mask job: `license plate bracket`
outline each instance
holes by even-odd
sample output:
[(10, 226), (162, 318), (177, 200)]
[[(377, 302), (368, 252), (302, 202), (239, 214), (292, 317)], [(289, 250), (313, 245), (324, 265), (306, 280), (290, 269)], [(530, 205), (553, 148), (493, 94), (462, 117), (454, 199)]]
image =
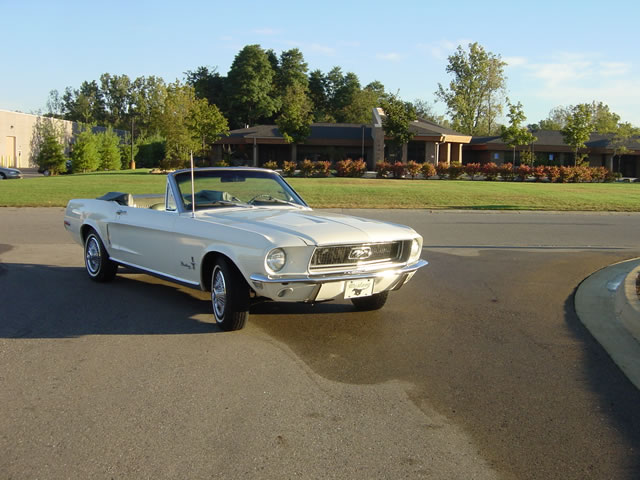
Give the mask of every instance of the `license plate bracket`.
[(365, 297), (373, 295), (374, 279), (372, 278), (368, 278), (366, 279), (362, 279), (350, 280), (346, 281), (344, 296), (345, 299)]

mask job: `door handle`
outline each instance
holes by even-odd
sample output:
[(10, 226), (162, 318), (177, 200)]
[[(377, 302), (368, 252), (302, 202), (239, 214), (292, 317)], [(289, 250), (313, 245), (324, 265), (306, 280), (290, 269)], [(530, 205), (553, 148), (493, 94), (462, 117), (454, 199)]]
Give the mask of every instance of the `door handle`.
[(124, 210), (117, 210), (116, 213), (118, 215), (126, 214), (128, 212)]

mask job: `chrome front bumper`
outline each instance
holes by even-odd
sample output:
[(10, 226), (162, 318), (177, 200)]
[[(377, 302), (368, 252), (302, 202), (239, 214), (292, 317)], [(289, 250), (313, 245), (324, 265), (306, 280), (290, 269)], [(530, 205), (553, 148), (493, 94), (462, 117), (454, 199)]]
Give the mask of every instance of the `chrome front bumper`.
[(374, 278), (375, 282), (373, 293), (378, 293), (389, 290), (397, 290), (409, 281), (418, 269), (429, 264), (424, 260), (419, 260), (411, 264), (401, 267), (375, 271), (352, 271), (339, 274), (295, 276), (267, 276), (259, 274), (254, 274), (250, 276), (253, 288), (259, 296), (269, 298), (276, 301), (293, 302), (310, 302), (323, 301), (343, 298), (346, 282), (353, 280)]

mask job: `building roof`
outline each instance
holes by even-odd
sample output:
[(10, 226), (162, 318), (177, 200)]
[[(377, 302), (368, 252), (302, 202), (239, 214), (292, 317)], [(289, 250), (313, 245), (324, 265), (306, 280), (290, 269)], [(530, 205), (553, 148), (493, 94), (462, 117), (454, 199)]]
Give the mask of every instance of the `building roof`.
[[(565, 142), (561, 132), (552, 130), (539, 130), (531, 133), (538, 139), (534, 144), (537, 147), (551, 147), (570, 148)], [(589, 140), (585, 144), (587, 149), (612, 149), (611, 142), (614, 136), (613, 134), (606, 134), (592, 133)], [(507, 147), (501, 136), (473, 136), (469, 145), (476, 146), (492, 145), (496, 147)], [(640, 150), (640, 137), (635, 136), (625, 143), (625, 147), (635, 150)]]

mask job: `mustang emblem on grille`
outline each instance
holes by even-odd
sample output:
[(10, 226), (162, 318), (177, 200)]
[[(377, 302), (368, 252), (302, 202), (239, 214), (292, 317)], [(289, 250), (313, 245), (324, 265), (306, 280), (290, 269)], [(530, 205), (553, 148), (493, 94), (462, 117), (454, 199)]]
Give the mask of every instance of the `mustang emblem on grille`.
[(352, 248), (347, 259), (352, 260), (363, 260), (368, 258), (372, 255), (371, 247), (365, 247), (358, 247)]

